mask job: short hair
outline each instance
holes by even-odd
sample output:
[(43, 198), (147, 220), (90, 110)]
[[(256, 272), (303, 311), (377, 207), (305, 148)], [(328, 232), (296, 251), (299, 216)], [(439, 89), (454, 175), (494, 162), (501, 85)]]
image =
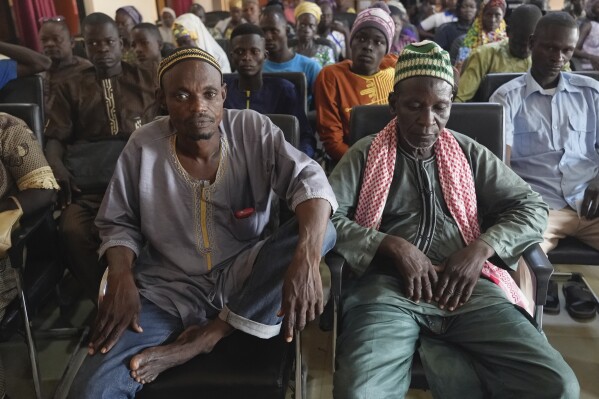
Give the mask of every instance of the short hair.
[(545, 29), (550, 28), (559, 27), (578, 30), (578, 26), (573, 18), (568, 13), (564, 12), (552, 12), (542, 17), (538, 22), (535, 29), (534, 34), (537, 35)]
[(99, 12), (95, 12), (85, 17), (82, 23), (82, 32), (88, 26), (97, 26), (107, 24), (111, 24), (114, 28), (118, 30), (116, 23), (113, 18), (112, 18), (106, 14)]
[(159, 44), (163, 44), (163, 40), (159, 30), (157, 26), (151, 23), (144, 22), (134, 26), (133, 30), (137, 29), (138, 30), (145, 30), (149, 32), (157, 41)]
[(529, 31), (530, 32), (534, 31), (535, 26), (542, 17), (542, 13), (540, 9), (536, 6), (531, 4), (523, 4), (515, 9), (511, 14), (509, 22), (509, 30), (512, 32), (516, 31), (523, 32)]
[(70, 37), (72, 36), (70, 30), (68, 26), (64, 20), (55, 20), (49, 19), (41, 24), (40, 29), (45, 25), (50, 24), (57, 26), (58, 26)]
[(270, 16), (273, 17), (275, 16), (280, 18), (286, 23), (287, 23), (283, 10), (279, 5), (270, 5), (263, 9), (261, 17), (266, 17)]
[(234, 29), (231, 34), (230, 41), (232, 42), (235, 37), (243, 35), (250, 35), (254, 34), (264, 38), (264, 31), (260, 27), (253, 24), (247, 23), (243, 23)]

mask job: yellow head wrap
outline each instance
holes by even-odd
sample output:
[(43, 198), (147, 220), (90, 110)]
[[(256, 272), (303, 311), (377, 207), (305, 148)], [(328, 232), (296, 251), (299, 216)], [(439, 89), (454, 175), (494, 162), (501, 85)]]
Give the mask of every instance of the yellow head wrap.
[(229, 3), (229, 9), (236, 8), (242, 8), (242, 0), (230, 0)]
[(319, 23), (321, 18), (322, 12), (320, 8), (317, 4), (307, 1), (303, 1), (296, 7), (294, 13), (296, 20), (300, 15), (305, 14), (309, 14), (313, 15), (316, 19), (317, 23)]

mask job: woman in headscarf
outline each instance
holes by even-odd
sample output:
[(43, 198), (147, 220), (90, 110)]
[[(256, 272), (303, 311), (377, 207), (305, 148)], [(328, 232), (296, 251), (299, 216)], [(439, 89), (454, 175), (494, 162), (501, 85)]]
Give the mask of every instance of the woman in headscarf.
[[(481, 5), (479, 13), (471, 27), (463, 38), (457, 38), (452, 45), (452, 48), (455, 56), (455, 60), (454, 64), (459, 71), (463, 63), (474, 49), (482, 45), (503, 40), (506, 38), (506, 25), (503, 18), (505, 14), (506, 6), (505, 0), (484, 0)], [(457, 55), (455, 52), (457, 47)]]
[(198, 47), (208, 52), (215, 57), (221, 67), (222, 73), (231, 73), (231, 67), (227, 55), (223, 49), (211, 35), (206, 27), (195, 14), (187, 13), (178, 17), (175, 21), (173, 27), (173, 33), (175, 37), (177, 46), (181, 47), (186, 46)]
[(578, 42), (574, 52), (574, 56), (582, 59), (581, 70), (599, 70), (599, 0), (589, 0), (586, 5), (586, 18), (580, 27), (580, 33)]
[(174, 45), (176, 43), (172, 28), (177, 15), (173, 9), (168, 7), (164, 7), (161, 12), (161, 20), (162, 24), (158, 27), (164, 43), (169, 43)]
[(323, 67), (332, 64), (336, 62), (335, 55), (332, 47), (323, 44), (316, 43), (317, 30), (322, 14), (321, 8), (315, 3), (304, 1), (295, 8), (296, 32), (298, 41), (291, 49), (297, 53), (313, 59), (319, 63)]
[(116, 10), (115, 19), (120, 36), (123, 42), (122, 60), (133, 65), (136, 61), (135, 51), (131, 47), (131, 32), (134, 27), (142, 22), (143, 18), (139, 11), (133, 6), (124, 6)]

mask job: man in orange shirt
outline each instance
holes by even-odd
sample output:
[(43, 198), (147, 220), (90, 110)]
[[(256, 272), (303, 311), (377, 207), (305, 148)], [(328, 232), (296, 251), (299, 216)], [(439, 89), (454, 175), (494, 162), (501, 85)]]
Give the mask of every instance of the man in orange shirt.
[(340, 160), (349, 147), (347, 143), (351, 108), (356, 105), (387, 104), (389, 93), (393, 90), (394, 67), (397, 57), (389, 54), (395, 27), (394, 23), (390, 15), (380, 8), (370, 8), (361, 12), (357, 17), (350, 35), (351, 59), (323, 68), (316, 81), (314, 90), (317, 115), (317, 129), (326, 152), (335, 161)]

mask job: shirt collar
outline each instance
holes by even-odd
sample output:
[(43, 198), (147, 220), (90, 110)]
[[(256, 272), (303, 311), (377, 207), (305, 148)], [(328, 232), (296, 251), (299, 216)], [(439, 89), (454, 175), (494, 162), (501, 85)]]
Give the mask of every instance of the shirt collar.
[[(524, 98), (526, 98), (530, 95), (536, 92), (541, 92), (543, 89), (536, 81), (532, 76), (530, 69), (525, 76), (526, 90), (524, 94)], [(576, 92), (581, 92), (578, 88), (570, 83), (569, 78), (572, 76), (566, 75), (562, 72), (560, 72), (560, 77), (556, 89), (556, 93), (561, 91)]]

